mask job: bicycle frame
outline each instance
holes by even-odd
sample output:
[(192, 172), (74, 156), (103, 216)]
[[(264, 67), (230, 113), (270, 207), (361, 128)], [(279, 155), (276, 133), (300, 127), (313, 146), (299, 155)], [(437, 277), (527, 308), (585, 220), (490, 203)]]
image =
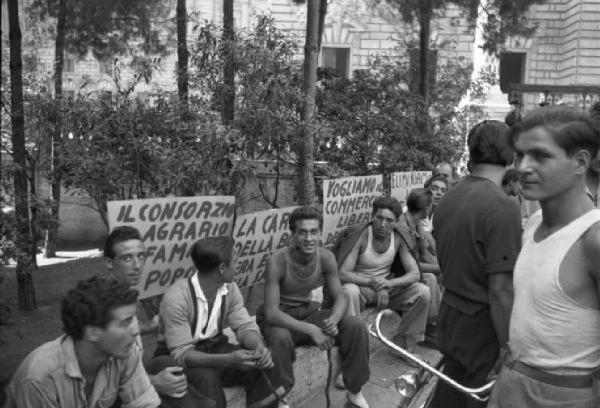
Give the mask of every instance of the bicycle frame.
[(368, 329), (370, 334), (381, 341), (385, 344), (398, 352), (404, 357), (409, 359), (417, 364), (421, 367), (435, 375), (441, 380), (460, 391), (479, 401), (487, 401), (489, 398), (489, 393), (494, 385), (495, 381), (492, 381), (479, 388), (471, 388), (463, 386), (438, 370), (397, 345), (383, 335), (380, 329), (380, 324), (382, 316), (395, 313), (391, 309), (386, 309), (379, 312), (376, 317), (375, 324), (376, 333), (373, 330), (373, 324), (369, 325)]

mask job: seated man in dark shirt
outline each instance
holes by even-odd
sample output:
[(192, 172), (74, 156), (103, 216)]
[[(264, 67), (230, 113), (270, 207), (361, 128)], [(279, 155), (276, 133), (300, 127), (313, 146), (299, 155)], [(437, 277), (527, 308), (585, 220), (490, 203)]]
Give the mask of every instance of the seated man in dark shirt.
[[(294, 385), (292, 364), (295, 357), (294, 346), (312, 343), (323, 350), (329, 350), (336, 346), (336, 352), (341, 360), (341, 369), (344, 384), (348, 391), (347, 398), (355, 407), (368, 408), (369, 406), (360, 390), (370, 377), (369, 362), (368, 334), (364, 324), (357, 317), (346, 315), (347, 303), (338, 276), (335, 256), (328, 250), (320, 247), (323, 221), (321, 211), (312, 207), (300, 207), (293, 211), (288, 222), (292, 235), (292, 244), (272, 254), (266, 268), (265, 301), (263, 311), (259, 310), (257, 316), (267, 342), (274, 352), (282, 357), (283, 371), (289, 373), (284, 382)], [(332, 310), (320, 310), (320, 305), (312, 301), (311, 291), (324, 284), (333, 300)]]

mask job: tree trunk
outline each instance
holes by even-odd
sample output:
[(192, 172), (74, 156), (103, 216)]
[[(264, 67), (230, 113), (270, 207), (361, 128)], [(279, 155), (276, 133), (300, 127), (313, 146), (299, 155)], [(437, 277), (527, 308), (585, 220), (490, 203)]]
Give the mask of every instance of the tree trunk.
[(180, 103), (183, 109), (187, 109), (188, 101), (188, 56), (189, 56), (187, 48), (187, 21), (186, 0), (178, 0), (176, 9), (177, 17), (178, 65), (178, 74), (177, 78), (178, 84), (178, 94)]
[(314, 135), (311, 128), (312, 120), (314, 116), (318, 58), (319, 30), (320, 0), (307, 0), (307, 20), (306, 37), (304, 49), (303, 84), (303, 103), (301, 115), (302, 123), (302, 138), (299, 142), (298, 155), (298, 188), (297, 188), (299, 203), (305, 205), (313, 204), (315, 200), (314, 165)]
[(419, 93), (428, 105), (429, 103), (430, 86), (429, 77), (429, 52), (430, 30), (430, 26), (432, 15), (432, 10), (428, 0), (424, 1), (419, 14), (419, 26), (420, 30), (419, 35), (419, 42), (420, 46), (419, 53)]
[(233, 48), (234, 36), (234, 7), (233, 0), (223, 0), (223, 46), (224, 56), (223, 79), (224, 86), (223, 93), (223, 108), (222, 118), (224, 124), (230, 124), (234, 119), (235, 97), (235, 69)]
[(54, 65), (55, 73), (54, 77), (55, 99), (55, 127), (52, 139), (51, 156), (52, 194), (52, 213), (50, 225), (48, 231), (48, 239), (46, 240), (45, 257), (50, 258), (56, 256), (56, 252), (58, 236), (59, 216), (61, 193), (61, 179), (58, 171), (59, 163), (59, 158), (58, 154), (61, 143), (63, 98), (62, 97), (62, 78), (64, 62), (65, 28), (66, 0), (59, 0), (58, 6), (57, 31), (55, 46), (55, 60)]
[(14, 157), (14, 162), (17, 168), (14, 175), (15, 209), (17, 232), (17, 244), (18, 250), (16, 272), (17, 276), (19, 309), (27, 311), (37, 308), (32, 277), (32, 272), (35, 268), (35, 264), (32, 260), (31, 247), (31, 232), (29, 226), (29, 220), (25, 147), (23, 103), (21, 32), (19, 23), (18, 0), (8, 0), (10, 59), (12, 141)]
[(320, 2), (319, 12), (318, 35), (318, 48), (317, 53), (319, 53), (321, 49), (322, 41), (322, 37), (324, 29), (325, 20), (327, 12), (328, 1), (327, 0), (323, 0), (321, 1)]

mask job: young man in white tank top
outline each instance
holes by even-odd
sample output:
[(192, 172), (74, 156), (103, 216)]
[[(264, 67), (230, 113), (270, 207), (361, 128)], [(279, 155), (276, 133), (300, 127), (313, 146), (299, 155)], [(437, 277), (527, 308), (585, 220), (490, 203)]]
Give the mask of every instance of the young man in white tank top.
[(509, 339), (501, 372), (493, 391), (489, 406), (493, 408), (518, 407), (559, 407), (600, 408), (600, 209), (595, 209), (585, 192), (585, 175), (591, 161), (598, 153), (600, 142), (600, 131), (585, 112), (568, 107), (548, 107), (531, 112), (513, 131), (512, 140), (516, 152), (516, 163), (524, 196), (530, 200), (539, 200), (542, 211), (531, 218), (525, 228), (523, 246), (514, 271), (514, 302), (510, 322)]
[[(356, 316), (360, 315), (361, 306), (375, 305), (379, 309), (389, 308), (402, 313), (402, 319), (396, 339), (405, 347), (410, 350), (414, 349), (417, 343), (425, 340), (425, 331), (429, 312), (430, 290), (426, 285), (420, 282), (420, 272), (416, 261), (394, 227), (402, 213), (401, 205), (396, 199), (389, 197), (379, 197), (373, 203), (373, 221), (362, 233), (340, 266), (340, 277), (344, 290), (349, 300), (348, 313)], [(391, 271), (392, 264), (398, 252), (406, 274), (393, 278)]]

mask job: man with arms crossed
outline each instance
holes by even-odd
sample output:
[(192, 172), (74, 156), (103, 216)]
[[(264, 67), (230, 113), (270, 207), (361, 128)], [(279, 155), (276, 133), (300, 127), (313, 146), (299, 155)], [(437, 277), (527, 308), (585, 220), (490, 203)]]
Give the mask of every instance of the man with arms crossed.
[[(413, 351), (417, 343), (424, 341), (431, 297), (430, 290), (425, 284), (420, 282), (421, 277), (416, 258), (410, 253), (410, 249), (395, 226), (402, 212), (401, 204), (393, 197), (380, 197), (374, 200), (372, 221), (341, 243), (338, 252), (338, 259), (340, 263), (340, 278), (349, 301), (349, 314), (359, 317), (361, 307), (375, 305), (379, 309), (390, 308), (403, 314), (396, 339), (403, 348)], [(394, 276), (392, 266), (396, 257), (404, 272)]]
[(151, 384), (142, 364), (142, 351), (137, 345), (136, 339), (139, 333), (136, 316), (136, 304), (138, 292), (113, 279), (95, 277), (78, 283), (75, 289), (70, 291), (61, 303), (61, 318), (65, 334), (54, 341), (47, 342), (30, 353), (20, 365), (6, 390), (7, 398), (5, 408), (109, 408), (119, 397), (123, 408), (152, 408), (160, 406), (160, 399)]
[(592, 159), (597, 155), (600, 143), (600, 130), (594, 126), (587, 113), (568, 107), (548, 107), (529, 113), (513, 130), (513, 141), (516, 152), (516, 162), (524, 196), (530, 200), (540, 200), (541, 211), (532, 216), (526, 225), (523, 237), (524, 245), (515, 267), (514, 276), (515, 297), (510, 323), (509, 343), (501, 372), (493, 391), (489, 407), (547, 407), (596, 408), (600, 405), (600, 209), (596, 209), (585, 193), (585, 175)]
[[(437, 255), (442, 274), (442, 284), (445, 288), (438, 318), (438, 345), (445, 358), (444, 372), (459, 383), (471, 387), (483, 386), (499, 355), (500, 348), (508, 340), (508, 325), (512, 301), (512, 272), (520, 248), (521, 232), (520, 208), (508, 197), (500, 187), (503, 176), (513, 161), (513, 151), (510, 145), (507, 125), (498, 121), (485, 121), (472, 128), (468, 135), (469, 167), (472, 173), (447, 192), (438, 206), (433, 220), (434, 226), (433, 234), (437, 245)], [(432, 403), (433, 407), (439, 408), (486, 407), (486, 402), (477, 401), (458, 391), (443, 382), (438, 382)]]
[[(197, 271), (191, 278), (177, 280), (165, 294), (160, 305), (159, 336), (155, 357), (168, 355), (183, 367), (190, 386), (215, 402), (217, 408), (227, 407), (223, 387), (243, 384), (246, 391), (246, 403), (248, 408), (269, 407), (288, 407), (283, 398), (291, 387), (285, 380), (291, 375), (280, 361), (282, 356), (271, 352), (265, 347), (258, 327), (246, 310), (241, 292), (233, 281), (237, 259), (233, 239), (229, 237), (210, 237), (196, 242), (191, 249), (191, 257)], [(222, 330), (228, 326), (232, 328), (239, 342), (239, 346), (231, 344)]]
[[(294, 381), (292, 364), (295, 358), (294, 346), (312, 343), (322, 350), (330, 350), (333, 346), (338, 346), (344, 384), (348, 391), (347, 398), (352, 405), (359, 408), (368, 408), (369, 406), (361, 391), (362, 386), (368, 381), (370, 375), (369, 362), (368, 335), (365, 325), (357, 318), (346, 314), (347, 303), (338, 277), (335, 256), (328, 250), (320, 247), (323, 221), (321, 211), (312, 207), (301, 207), (294, 210), (290, 216), (289, 224), (292, 235), (292, 244), (272, 254), (267, 264), (266, 275), (264, 313), (259, 310), (257, 316), (266, 339), (274, 354), (281, 355), (282, 372), (286, 373), (285, 382), (293, 386)], [(319, 310), (320, 304), (312, 301), (311, 291), (324, 284), (333, 300), (332, 310)]]

